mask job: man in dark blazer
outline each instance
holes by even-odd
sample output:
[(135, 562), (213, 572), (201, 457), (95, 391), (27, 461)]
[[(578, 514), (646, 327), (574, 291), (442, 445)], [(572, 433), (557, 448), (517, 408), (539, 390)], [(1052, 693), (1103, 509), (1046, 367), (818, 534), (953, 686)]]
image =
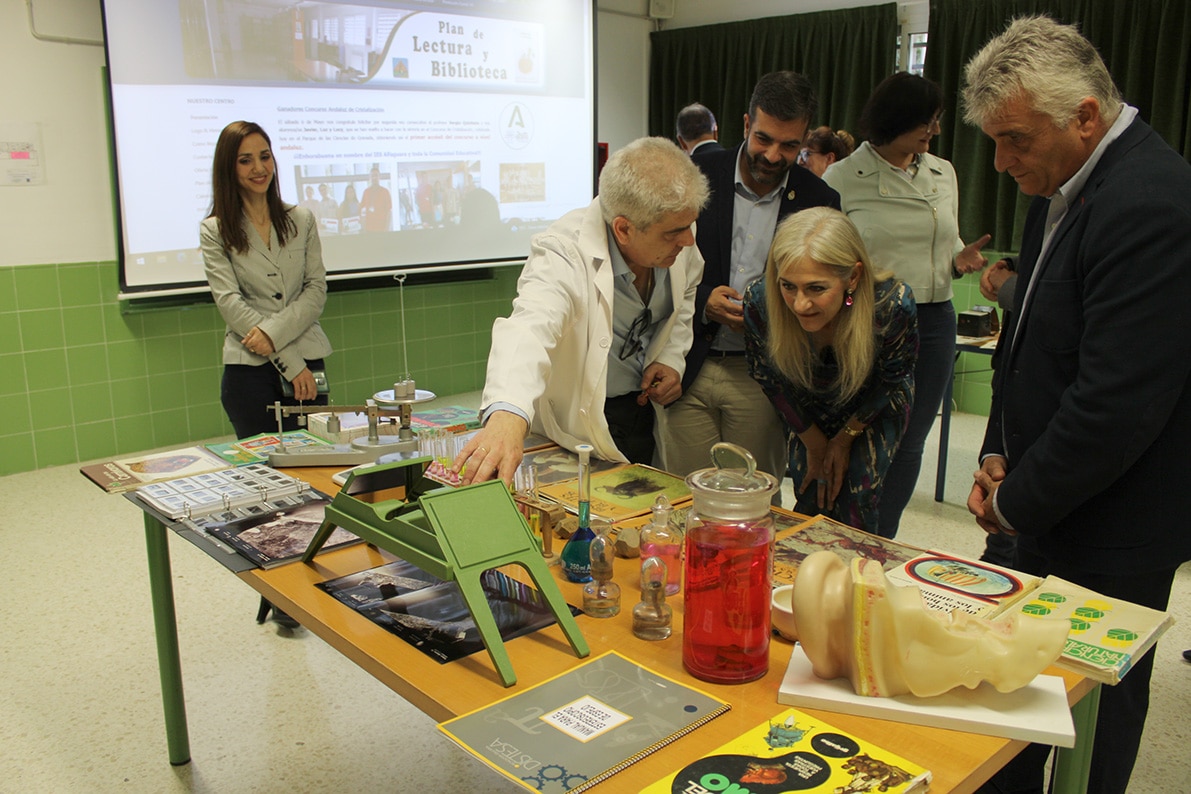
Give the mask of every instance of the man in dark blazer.
[(666, 411), (663, 458), (667, 470), (683, 476), (711, 465), (710, 450), (713, 444), (724, 440), (744, 446), (756, 457), (759, 468), (781, 479), (787, 470), (788, 447), (782, 422), (749, 373), (744, 355), (742, 297), (748, 283), (763, 275), (768, 252), (778, 222), (790, 213), (812, 206), (840, 207), (839, 195), (809, 170), (794, 166), (818, 102), (808, 78), (788, 70), (764, 75), (755, 86), (744, 122), (745, 141), (736, 148), (704, 154), (702, 148), (692, 159), (710, 180), (711, 199), (697, 221), (697, 245), (706, 262), (696, 297), (693, 344), (687, 356), (682, 397)]
[[(1165, 610), (1177, 567), (1191, 557), (1191, 536), (1182, 479), (1191, 447), (1191, 315), (1185, 303), (1191, 292), (1191, 167), (1125, 104), (1095, 48), (1074, 29), (1040, 16), (1018, 19), (974, 57), (966, 68), (965, 119), (983, 129), (996, 143), (995, 167), (1012, 175), (1024, 193), (1035, 196), (1024, 229), (1013, 313), (1003, 334), (988, 428), (968, 506), (983, 530), (1017, 534), (1016, 568), (1038, 575), (1053, 574), (1111, 597)], [(1102, 688), (1088, 792), (1121, 792), (1126, 789), (1145, 724), (1153, 650), (1137, 662), (1117, 686)], [(1031, 745), (993, 778), (986, 792), (1042, 791), (1042, 766), (1049, 748)]]
[(718, 126), (714, 115), (710, 109), (699, 103), (692, 103), (681, 110), (676, 118), (677, 141), (680, 147), (689, 155), (694, 157), (696, 153), (701, 155), (716, 151), (722, 151), (723, 147), (718, 142)]

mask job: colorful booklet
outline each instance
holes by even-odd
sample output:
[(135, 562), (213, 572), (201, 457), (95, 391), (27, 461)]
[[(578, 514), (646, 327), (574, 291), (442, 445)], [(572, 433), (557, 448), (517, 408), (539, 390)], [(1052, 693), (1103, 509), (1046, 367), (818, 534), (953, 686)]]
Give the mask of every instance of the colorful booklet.
[(135, 456), (80, 467), (80, 472), (109, 493), (120, 493), (137, 488), (147, 483), (160, 482), (228, 468), (230, 464), (201, 446), (194, 446), (181, 449)]
[[(640, 464), (626, 464), (604, 471), (593, 473), (591, 477), (591, 512), (593, 516), (606, 519), (613, 522), (648, 514), (657, 496), (665, 495), (673, 506), (690, 501), (691, 494), (683, 478)], [(538, 496), (558, 503), (571, 512), (577, 512), (578, 500), (578, 477), (539, 487)]]
[(643, 794), (701, 794), (705, 792), (734, 792), (756, 794), (785, 794), (789, 792), (821, 792), (828, 794), (877, 791), (898, 794), (927, 791), (932, 773), (912, 762), (796, 709), (787, 710), (643, 790)]
[[(233, 465), (241, 466), (256, 463), (268, 463), (269, 454), (279, 449), (282, 441), (276, 433), (266, 433), (230, 442), (206, 444), (206, 448)], [(284, 433), (284, 441), (286, 448), (294, 448), (316, 446), (330, 446), (329, 442), (309, 432), (299, 430)]]
[[(455, 660), (485, 649), (484, 642), (456, 583), (444, 581), (402, 559), (385, 565), (317, 584), (318, 588), (441, 663)], [(538, 590), (494, 568), (481, 573), (481, 583), (502, 638), (506, 641), (556, 623), (551, 607)], [(572, 607), (573, 615), (581, 611)]]
[(796, 576), (798, 567), (809, 554), (824, 550), (831, 551), (846, 562), (856, 557), (878, 560), (887, 572), (925, 553), (924, 549), (881, 537), (849, 526), (822, 515), (818, 515), (799, 524), (791, 530), (778, 530), (774, 553), (774, 585), (792, 584)]
[(730, 704), (641, 666), (613, 651), (585, 662), (553, 678), (490, 705), (440, 724), (439, 728), (461, 746), (493, 768), (530, 790), (555, 794), (585, 791), (731, 709)]
[(1131, 603), (1108, 598), (1055, 576), (1048, 576), (1025, 600), (1017, 602), (1015, 608), (1024, 615), (1043, 617), (1066, 617), (1071, 623), (1072, 627), (1058, 665), (1110, 685), (1119, 682), (1137, 660), (1147, 652), (1173, 623), (1171, 614)]

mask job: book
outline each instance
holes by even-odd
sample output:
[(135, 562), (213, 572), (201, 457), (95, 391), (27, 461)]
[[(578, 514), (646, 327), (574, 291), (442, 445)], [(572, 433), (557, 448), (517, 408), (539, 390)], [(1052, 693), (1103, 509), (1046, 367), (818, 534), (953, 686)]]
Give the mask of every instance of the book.
[(786, 710), (668, 776), (643, 789), (643, 794), (698, 794), (723, 791), (758, 794), (782, 794), (786, 792), (822, 792), (826, 793), (879, 791), (894, 794), (912, 794), (929, 789), (932, 773), (913, 762), (835, 727), (823, 720), (792, 708)]
[(778, 691), (777, 702), (788, 705), (903, 722), (1067, 747), (1074, 747), (1075, 730), (1067, 700), (1064, 680), (1060, 676), (1039, 675), (1027, 686), (1009, 693), (1000, 693), (986, 681), (974, 689), (961, 686), (940, 695), (922, 697), (906, 694), (889, 697), (871, 697), (857, 694), (846, 677), (827, 680), (818, 678), (801, 647), (796, 645)]
[[(209, 525), (204, 528), (208, 534), (226, 543), (261, 568), (270, 568), (297, 560), (303, 555), (323, 520), (325, 508), (331, 501), (322, 497), (291, 507)], [(360, 542), (360, 538), (337, 526), (320, 551), (325, 552)]]
[(887, 572), (925, 553), (924, 549), (881, 537), (849, 526), (822, 515), (818, 515), (791, 528), (777, 529), (774, 553), (774, 585), (793, 584), (798, 567), (808, 554), (824, 550), (831, 551), (846, 562), (856, 557), (877, 560)]
[[(275, 433), (266, 433), (229, 442), (218, 442), (205, 445), (207, 449), (229, 463), (237, 466), (267, 463), (270, 453), (281, 448), (282, 439)], [(317, 446), (330, 446), (329, 442), (307, 431), (298, 430), (284, 433), (284, 443), (287, 448), (295, 448)]]
[[(444, 581), (403, 560), (397, 560), (386, 565), (315, 584), (318, 588), (442, 664), (486, 649), (483, 640), (456, 583)], [(556, 623), (550, 606), (538, 590), (494, 568), (481, 574), (481, 582), (502, 638), (506, 641)], [(577, 615), (581, 610), (572, 607), (572, 613)]]
[[(607, 470), (593, 473), (591, 477), (590, 507), (592, 516), (614, 522), (648, 514), (657, 496), (665, 495), (673, 506), (690, 500), (691, 494), (683, 478), (642, 464), (623, 464)], [(577, 478), (539, 486), (538, 495), (542, 498), (558, 503), (570, 512), (578, 512), (578, 482)]]
[(160, 482), (229, 468), (231, 464), (201, 446), (193, 446), (164, 452), (144, 454), (80, 467), (81, 473), (109, 493), (120, 493), (138, 488), (147, 483)]
[(419, 428), (426, 427), (435, 427), (447, 429), (451, 432), (458, 432), (477, 429), (481, 426), (479, 410), (464, 406), (445, 406), (436, 408), (413, 411), (411, 418), (411, 426), (415, 431)]
[[(578, 474), (578, 455), (570, 450), (556, 445), (550, 445), (536, 449), (526, 448), (522, 463), (523, 466), (530, 465), (536, 466), (536, 482), (539, 487), (576, 479)], [(619, 463), (591, 458), (591, 470), (593, 474), (619, 466)]]
[(556, 793), (585, 791), (731, 709), (730, 704), (642, 666), (613, 651), (584, 662), (555, 677), (469, 713), (441, 723), (438, 728), (481, 761), (529, 790)]
[(203, 473), (164, 482), (145, 484), (136, 490), (135, 498), (172, 520), (205, 516), (252, 504), (263, 504), (280, 497), (311, 490), (308, 483), (258, 463), (243, 467)]
[(982, 562), (970, 560), (954, 555), (928, 551), (885, 572), (891, 584), (918, 587), (928, 608), (947, 613), (959, 610), (975, 617), (990, 618), (999, 616), (1014, 604), (1028, 597), (1042, 582), (1042, 578)]
[(1144, 655), (1173, 623), (1171, 614), (1131, 603), (1109, 598), (1052, 575), (1047, 577), (1023, 600), (1017, 602), (1014, 608), (1026, 616), (1049, 617), (1065, 617), (1073, 624), (1060, 660), (1062, 666), (1104, 683), (1115, 684), (1127, 673), (1137, 659)]
[(775, 543), (774, 584), (791, 584), (796, 578), (798, 564), (812, 551), (829, 549), (846, 561), (858, 556), (880, 561), (891, 584), (918, 586), (926, 607), (946, 613), (957, 609), (975, 617), (994, 619), (1017, 610), (1024, 617), (1066, 617), (1073, 627), (1057, 665), (1109, 685), (1118, 682), (1140, 656), (1150, 649), (1174, 621), (1169, 614), (1107, 597), (1055, 577), (1043, 578), (948, 553), (930, 551), (871, 535), (819, 515), (780, 535)]

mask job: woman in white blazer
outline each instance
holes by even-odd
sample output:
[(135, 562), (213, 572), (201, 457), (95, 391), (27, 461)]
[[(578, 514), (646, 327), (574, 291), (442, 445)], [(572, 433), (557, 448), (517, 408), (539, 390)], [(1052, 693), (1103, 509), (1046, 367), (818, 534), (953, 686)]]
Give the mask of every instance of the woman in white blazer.
[[(223, 348), (222, 403), (239, 438), (277, 429), (275, 416), (268, 409), (274, 402), (326, 404), (327, 394), (318, 394), (314, 372), (323, 370), (323, 358), (331, 353), (331, 344), (318, 323), (326, 299), (326, 281), (316, 218), (308, 209), (282, 202), (269, 136), (259, 125), (240, 120), (225, 126), (216, 144), (212, 173), (213, 200), (211, 213), (199, 226), (206, 275), (216, 304), (227, 325)], [(287, 419), (287, 429), (296, 429), (296, 416)], [(284, 396), (284, 383), (292, 387), (293, 398)]]
[(988, 234), (966, 247), (959, 235), (957, 177), (951, 163), (928, 152), (932, 138), (939, 133), (944, 99), (938, 84), (903, 71), (887, 78), (869, 96), (859, 120), (859, 133), (866, 139), (854, 153), (827, 168), (822, 178), (840, 194), (842, 209), (857, 227), (877, 271), (889, 270), (912, 289), (917, 306), (920, 347), (914, 374), (914, 402), (908, 424), (880, 494), (878, 534), (893, 538), (918, 479), (925, 442), (952, 373), (955, 354), (956, 317), (952, 303), (952, 277), (981, 269), (987, 262), (979, 251), (989, 239)]

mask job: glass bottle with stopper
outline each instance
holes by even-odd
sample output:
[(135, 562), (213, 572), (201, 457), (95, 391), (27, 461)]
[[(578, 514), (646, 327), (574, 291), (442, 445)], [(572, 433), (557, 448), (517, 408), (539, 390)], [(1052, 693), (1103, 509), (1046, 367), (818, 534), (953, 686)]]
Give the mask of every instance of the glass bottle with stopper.
[(605, 531), (595, 534), (589, 544), (591, 581), (583, 586), (583, 611), (590, 616), (600, 618), (612, 617), (619, 613), (621, 594), (619, 585), (613, 581), (614, 544)]
[(560, 556), (563, 573), (569, 581), (581, 583), (592, 581), (591, 568), (590, 543), (595, 536), (591, 528), (590, 499), (590, 456), (594, 448), (588, 444), (579, 444), (575, 450), (579, 457), (578, 472), (578, 527), (564, 546)]
[(633, 632), (636, 637), (647, 640), (663, 640), (671, 636), (672, 628), (672, 607), (665, 603), (668, 577), (666, 564), (660, 557), (648, 556), (643, 561), (641, 569), (641, 580), (642, 600), (633, 607)]
[(640, 554), (643, 561), (652, 556), (659, 558), (664, 562), (667, 573), (665, 588), (667, 595), (674, 595), (679, 591), (681, 575), (681, 534), (669, 524), (672, 508), (665, 494), (659, 494), (652, 507), (652, 521), (641, 531), (640, 546)]

